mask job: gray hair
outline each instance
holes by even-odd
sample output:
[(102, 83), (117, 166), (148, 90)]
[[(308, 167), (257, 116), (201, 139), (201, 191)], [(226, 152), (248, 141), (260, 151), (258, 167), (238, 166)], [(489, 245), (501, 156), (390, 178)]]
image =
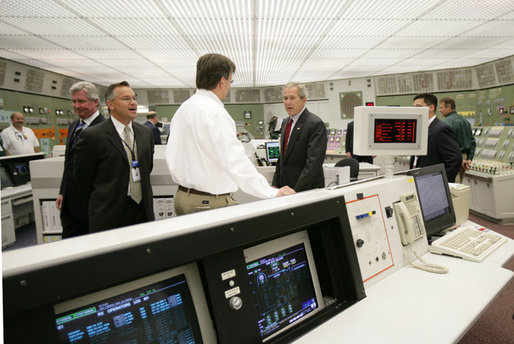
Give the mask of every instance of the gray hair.
[(99, 99), (99, 97), (97, 89), (94, 84), (85, 81), (81, 81), (76, 83), (72, 85), (70, 89), (70, 93), (71, 95), (76, 92), (78, 92), (82, 90), (85, 92), (88, 99), (93, 101)]
[(297, 82), (288, 82), (284, 87), (284, 89), (292, 88), (297, 87), (298, 89), (298, 94), (300, 98), (305, 98), (306, 96), (306, 88), (304, 84), (301, 84)]

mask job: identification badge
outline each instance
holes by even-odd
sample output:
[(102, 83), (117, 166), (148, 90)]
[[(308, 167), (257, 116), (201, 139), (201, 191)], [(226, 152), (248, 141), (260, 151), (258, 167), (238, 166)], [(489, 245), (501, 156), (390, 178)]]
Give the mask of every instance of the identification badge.
[(139, 160), (133, 160), (131, 163), (133, 168), (137, 168), (139, 166), (138, 161)]
[(139, 168), (132, 168), (131, 170), (133, 182), (137, 182), (141, 181), (141, 177), (140, 173)]

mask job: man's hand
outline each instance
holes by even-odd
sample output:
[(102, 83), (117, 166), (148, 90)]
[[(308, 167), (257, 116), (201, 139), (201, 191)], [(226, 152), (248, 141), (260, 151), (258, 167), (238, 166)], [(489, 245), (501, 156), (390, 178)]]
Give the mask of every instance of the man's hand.
[(285, 187), (280, 188), (278, 192), (276, 197), (277, 197), (288, 195), (297, 193), (294, 190), (288, 186), (283, 186)]
[(470, 168), (471, 162), (473, 161), (469, 160), (463, 160), (462, 162), (462, 166), (465, 170), (469, 170)]
[(62, 205), (63, 197), (62, 195), (58, 195), (57, 199), (56, 200), (56, 208), (59, 210), (61, 210)]

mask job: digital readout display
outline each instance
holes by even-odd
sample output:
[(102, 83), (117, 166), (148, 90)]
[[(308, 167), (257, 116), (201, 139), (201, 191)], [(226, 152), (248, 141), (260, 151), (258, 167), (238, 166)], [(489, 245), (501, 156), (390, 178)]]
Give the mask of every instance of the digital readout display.
[(416, 143), (416, 130), (417, 120), (413, 119), (375, 119), (374, 128), (374, 143)]

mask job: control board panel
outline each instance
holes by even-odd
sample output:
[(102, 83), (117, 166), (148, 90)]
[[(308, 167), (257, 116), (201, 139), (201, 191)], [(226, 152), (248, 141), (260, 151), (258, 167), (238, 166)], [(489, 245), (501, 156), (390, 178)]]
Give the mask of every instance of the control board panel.
[(345, 143), (346, 129), (338, 128), (328, 128), (327, 131), (328, 138), (327, 147), (327, 154), (345, 154)]
[(514, 162), (514, 127), (474, 127), (473, 131), (477, 145), (475, 155), (470, 168), (469, 174), (493, 176), (498, 175), (507, 175), (514, 174), (513, 166)]

